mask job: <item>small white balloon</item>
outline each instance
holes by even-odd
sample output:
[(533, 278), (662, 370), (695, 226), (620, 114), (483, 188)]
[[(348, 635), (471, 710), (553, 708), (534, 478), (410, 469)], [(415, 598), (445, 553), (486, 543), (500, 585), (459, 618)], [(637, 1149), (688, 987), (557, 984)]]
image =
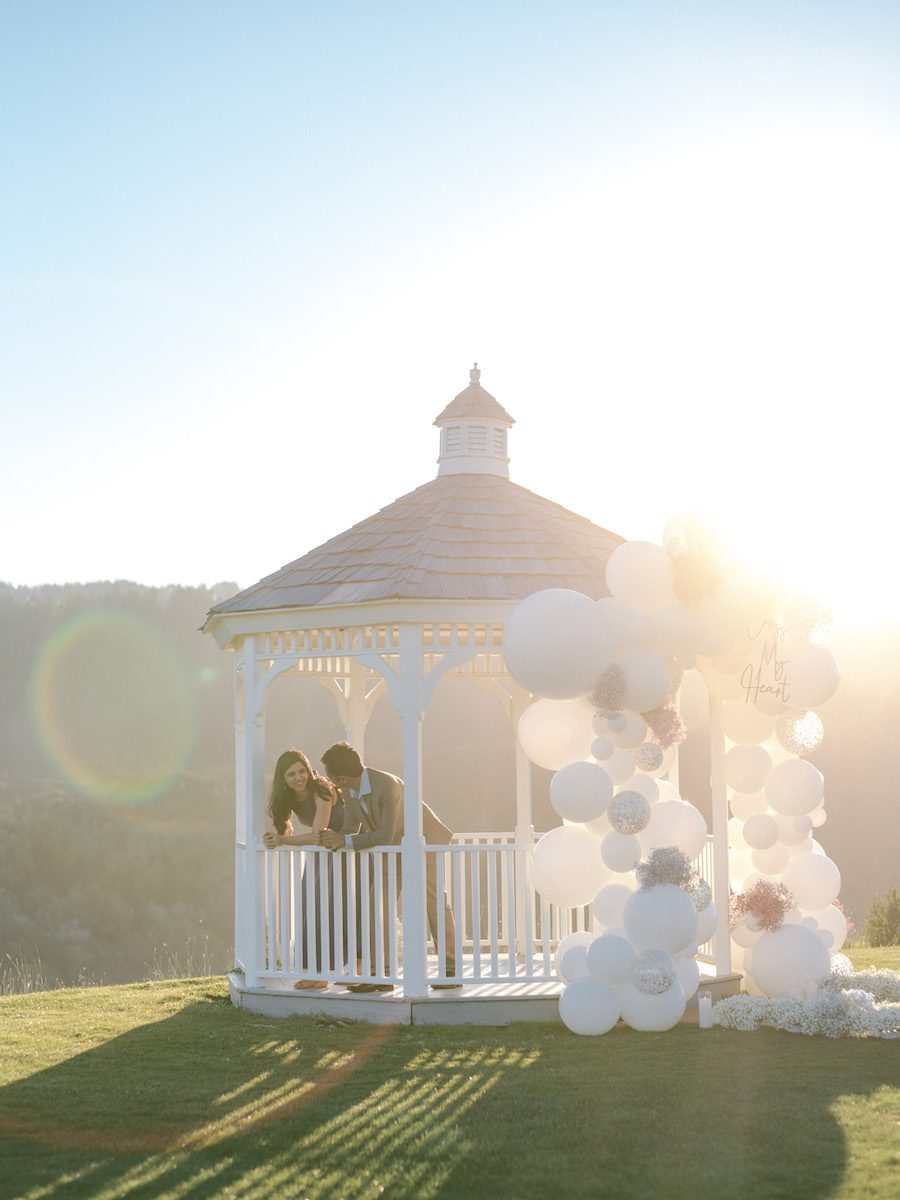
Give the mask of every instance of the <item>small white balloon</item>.
[(705, 846), (708, 831), (705, 819), (698, 809), (684, 800), (660, 800), (653, 807), (648, 825), (639, 835), (642, 847), (648, 850), (655, 847), (676, 846), (692, 859), (698, 856)]
[(635, 763), (630, 751), (618, 746), (602, 765), (616, 785), (620, 785), (629, 781), (635, 773)]
[(757, 813), (747, 819), (743, 827), (743, 836), (746, 843), (750, 848), (763, 850), (774, 845), (779, 840), (779, 825), (775, 817), (767, 813)]
[(678, 981), (683, 988), (686, 1000), (690, 1000), (697, 990), (700, 980), (700, 968), (694, 957), (685, 957), (678, 961), (676, 968)]
[(765, 791), (751, 793), (735, 792), (730, 795), (729, 803), (732, 814), (741, 821), (745, 821), (757, 813), (765, 813), (767, 809), (767, 803)]
[(568, 935), (560, 941), (555, 954), (554, 963), (555, 974), (560, 978), (564, 978), (562, 971), (563, 960), (570, 949), (579, 946), (586, 950), (587, 947), (596, 935), (588, 931), (578, 931)]
[(616, 745), (627, 750), (639, 746), (644, 740), (647, 734), (647, 723), (639, 713), (635, 712), (625, 713), (625, 727), (614, 735), (613, 739)]
[(569, 947), (561, 958), (559, 973), (566, 982), (571, 982), (575, 979), (587, 974), (586, 958), (587, 944), (576, 944)]
[(607, 735), (601, 735), (594, 739), (590, 748), (592, 756), (600, 762), (604, 762), (613, 754), (615, 747), (613, 741)]
[(765, 876), (780, 876), (790, 860), (790, 849), (779, 842), (767, 848), (759, 849), (752, 849), (751, 858), (755, 869)]
[(840, 670), (832, 652), (824, 645), (789, 640), (781, 647), (780, 656), (786, 663), (790, 694), (788, 698), (792, 708), (813, 709), (825, 703), (837, 691), (841, 678)]
[(724, 773), (727, 786), (741, 793), (753, 793), (763, 789), (773, 766), (771, 756), (764, 747), (757, 745), (735, 745), (724, 755)]
[(641, 541), (630, 541), (622, 544), (616, 548), (608, 560), (605, 575), (607, 587), (612, 597), (627, 607), (651, 613), (668, 606), (674, 606), (677, 602), (673, 587), (672, 561), (662, 548), (652, 543)]
[(718, 923), (718, 915), (714, 905), (710, 904), (698, 914), (698, 921), (695, 939), (699, 947), (704, 945), (716, 934)]
[(799, 906), (806, 911), (817, 911), (831, 904), (839, 894), (841, 882), (840, 871), (834, 862), (823, 854), (810, 853), (792, 856), (782, 872), (783, 880)]
[[(775, 726), (775, 717), (762, 713), (751, 704), (743, 700), (726, 701), (723, 707), (722, 718), (723, 730), (729, 739), (738, 744), (762, 744), (772, 733)], [(736, 669), (740, 670), (740, 662)]]

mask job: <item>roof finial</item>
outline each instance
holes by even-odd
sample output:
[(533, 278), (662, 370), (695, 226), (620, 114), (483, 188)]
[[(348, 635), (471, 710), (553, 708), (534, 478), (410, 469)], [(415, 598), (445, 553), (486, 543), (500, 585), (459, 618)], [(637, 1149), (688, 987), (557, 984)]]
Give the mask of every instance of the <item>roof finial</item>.
[(470, 371), (470, 382), (473, 384), (479, 382), (481, 373), (476, 362), (474, 362), (473, 367)]

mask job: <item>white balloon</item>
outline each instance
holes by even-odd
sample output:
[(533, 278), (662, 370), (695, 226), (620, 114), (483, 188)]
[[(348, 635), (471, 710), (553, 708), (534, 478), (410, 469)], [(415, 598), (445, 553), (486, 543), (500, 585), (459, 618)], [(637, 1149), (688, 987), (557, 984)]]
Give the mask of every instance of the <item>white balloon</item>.
[(607, 587), (612, 597), (628, 607), (652, 612), (667, 606), (672, 606), (677, 602), (673, 588), (672, 561), (663, 549), (649, 542), (631, 541), (619, 545), (608, 560), (605, 574)]
[(633, 870), (639, 862), (641, 857), (641, 843), (636, 835), (624, 835), (613, 830), (605, 836), (600, 844), (603, 861), (610, 870), (618, 873), (622, 873)]
[(607, 809), (613, 794), (613, 782), (606, 770), (598, 764), (589, 762), (573, 762), (559, 769), (552, 778), (550, 784), (550, 803), (562, 817), (579, 822), (589, 821), (601, 816)]
[(821, 804), (808, 814), (813, 828), (819, 828), (826, 823), (827, 817), (824, 807)]
[(593, 757), (601, 762), (610, 758), (615, 748), (613, 741), (608, 736), (602, 735), (594, 739), (591, 745), (590, 750)]
[(746, 949), (752, 948), (762, 935), (762, 930), (757, 927), (755, 921), (751, 926), (746, 918), (739, 920), (732, 930), (731, 934), (733, 941), (739, 946)]
[(548, 698), (565, 699), (583, 695), (594, 687), (613, 658), (594, 601), (581, 593), (566, 589), (547, 589), (527, 597), (518, 605), (506, 622), (503, 637), (503, 654), (508, 670), (520, 685), (532, 692)]
[(791, 847), (798, 846), (808, 839), (812, 826), (810, 815), (803, 815), (794, 817), (778, 815), (776, 819), (779, 827), (779, 840), (785, 845)]
[(835, 904), (831, 904), (810, 914), (815, 921), (817, 928), (822, 932), (827, 932), (830, 936), (831, 940), (825, 944), (832, 953), (839, 951), (847, 938), (847, 921), (842, 911)]
[(640, 745), (645, 739), (647, 732), (647, 723), (638, 712), (630, 712), (625, 714), (625, 727), (613, 735), (613, 739), (616, 745), (627, 750)]
[(592, 902), (592, 908), (593, 914), (599, 924), (609, 929), (622, 925), (625, 904), (633, 893), (633, 889), (621, 883), (612, 883), (604, 886), (598, 890)]
[(635, 892), (626, 902), (623, 914), (625, 932), (632, 945), (638, 950), (658, 949), (670, 954), (679, 953), (696, 941), (698, 914), (690, 896), (680, 888), (672, 884), (661, 884), (648, 889)]
[(751, 859), (756, 870), (762, 874), (768, 876), (780, 875), (783, 871), (790, 859), (790, 850), (779, 842), (767, 848), (753, 849), (751, 855)]
[(568, 984), (560, 997), (559, 1010), (561, 1020), (571, 1032), (581, 1035), (594, 1036), (605, 1034), (618, 1022), (621, 1012), (621, 1004), (617, 989), (590, 975), (586, 975)]
[[(723, 729), (727, 737), (732, 741), (739, 744), (762, 744), (772, 733), (775, 726), (775, 717), (763, 713), (745, 700), (730, 700), (723, 705), (722, 718)], [(740, 662), (736, 669), (740, 669)]]
[(822, 909), (831, 904), (837, 897), (840, 890), (841, 880), (840, 871), (834, 862), (823, 854), (810, 853), (792, 856), (782, 872), (783, 880), (799, 906), (806, 911), (814, 911)]
[(593, 940), (587, 948), (586, 961), (588, 972), (605, 983), (616, 985), (624, 982), (628, 979), (631, 966), (635, 958), (635, 951), (625, 937), (611, 932), (606, 932)]
[(767, 803), (765, 791), (751, 793), (735, 792), (731, 794), (729, 802), (732, 814), (741, 821), (745, 821), (750, 817), (758, 813), (765, 813), (767, 809)]
[(705, 945), (716, 933), (718, 924), (718, 915), (715, 906), (711, 903), (703, 911), (698, 914), (696, 941), (699, 946)]
[(641, 793), (651, 804), (661, 798), (661, 785), (658, 780), (644, 773), (637, 772), (628, 781), (628, 789)]
[(585, 699), (567, 700), (538, 699), (523, 712), (518, 724), (519, 741), (527, 757), (535, 764), (548, 770), (555, 771), (571, 762), (589, 759), (593, 737), (591, 722), (593, 710)]
[(731, 817), (727, 823), (727, 830), (728, 846), (736, 850), (743, 850), (749, 848), (744, 835), (744, 822), (735, 817)]
[(657, 847), (676, 846), (692, 859), (698, 856), (706, 845), (707, 827), (704, 817), (694, 806), (683, 800), (661, 800), (654, 805), (648, 825), (640, 834), (641, 845), (646, 849)]
[(580, 946), (586, 949), (596, 935), (588, 931), (580, 931), (569, 934), (561, 940), (557, 948), (554, 960), (555, 975), (560, 978), (564, 978), (562, 971), (563, 961), (568, 951), (573, 947)]
[(559, 973), (566, 982), (571, 982), (575, 979), (587, 974), (586, 957), (587, 945), (578, 943), (569, 947), (561, 958)]
[(788, 701), (793, 708), (815, 708), (826, 702), (838, 688), (841, 679), (840, 670), (833, 654), (826, 646), (797, 641), (784, 642), (779, 655), (785, 661), (789, 686)]
[(700, 969), (695, 959), (686, 957), (677, 962), (677, 978), (683, 989), (686, 1000), (690, 1000), (698, 988), (700, 980)]
[(727, 786), (741, 793), (755, 793), (764, 787), (773, 766), (771, 756), (764, 747), (757, 745), (735, 745), (724, 755), (724, 775)]
[(623, 748), (617, 747), (603, 765), (605, 770), (609, 773), (610, 777), (617, 786), (631, 779), (635, 772), (635, 763), (630, 751)]
[(798, 816), (810, 813), (818, 806), (823, 796), (824, 780), (820, 771), (810, 762), (797, 758), (791, 758), (774, 765), (765, 786), (768, 804), (775, 812), (787, 816)]
[(595, 895), (605, 875), (599, 840), (582, 827), (563, 826), (549, 831), (539, 840), (534, 849), (532, 863), (532, 878), (535, 889), (550, 903), (568, 908), (590, 903)]
[(783, 924), (777, 931), (764, 933), (753, 948), (750, 960), (750, 971), (755, 982), (762, 992), (771, 996), (801, 992), (810, 985), (823, 983), (830, 973), (830, 957), (826, 948), (816, 933), (799, 925)]
[(666, 991), (655, 995), (649, 995), (640, 991), (630, 983), (623, 984), (619, 989), (621, 1004), (621, 1015), (628, 1025), (639, 1031), (664, 1031), (670, 1029), (680, 1021), (685, 1012), (686, 1000), (684, 989), (681, 983), (677, 981)]
[(754, 849), (765, 849), (774, 845), (779, 840), (779, 825), (775, 817), (767, 813), (756, 813), (745, 820), (743, 828), (743, 836), (747, 845)]
[(672, 684), (671, 675), (664, 659), (657, 655), (638, 650), (632, 650), (622, 655), (618, 661), (625, 675), (625, 707), (639, 713), (648, 712), (664, 703)]

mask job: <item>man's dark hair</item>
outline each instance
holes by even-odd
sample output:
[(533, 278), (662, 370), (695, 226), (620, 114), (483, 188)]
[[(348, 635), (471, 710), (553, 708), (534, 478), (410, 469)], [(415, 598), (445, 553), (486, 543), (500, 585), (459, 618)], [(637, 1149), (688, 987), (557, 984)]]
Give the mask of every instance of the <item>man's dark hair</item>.
[(330, 777), (346, 775), (354, 778), (362, 774), (363, 764), (357, 751), (348, 742), (344, 741), (335, 744), (328, 748), (320, 757)]

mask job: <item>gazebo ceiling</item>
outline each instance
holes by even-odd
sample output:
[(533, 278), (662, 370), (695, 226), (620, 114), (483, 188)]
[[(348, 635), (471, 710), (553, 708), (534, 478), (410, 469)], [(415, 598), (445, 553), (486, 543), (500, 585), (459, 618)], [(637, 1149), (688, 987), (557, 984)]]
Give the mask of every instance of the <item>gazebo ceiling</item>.
[[(207, 625), (231, 614), (253, 614), (294, 609), (353, 607), (398, 602), (495, 602), (510, 605), (539, 590), (554, 587), (574, 588), (596, 598), (607, 594), (604, 577), (607, 560), (623, 538), (508, 480), (505, 433), (514, 420), (480, 385), (477, 364), (470, 373), (470, 384), (435, 420), (443, 431), (439, 476), (210, 610)], [(454, 439), (447, 441), (448, 422), (454, 422)]]

